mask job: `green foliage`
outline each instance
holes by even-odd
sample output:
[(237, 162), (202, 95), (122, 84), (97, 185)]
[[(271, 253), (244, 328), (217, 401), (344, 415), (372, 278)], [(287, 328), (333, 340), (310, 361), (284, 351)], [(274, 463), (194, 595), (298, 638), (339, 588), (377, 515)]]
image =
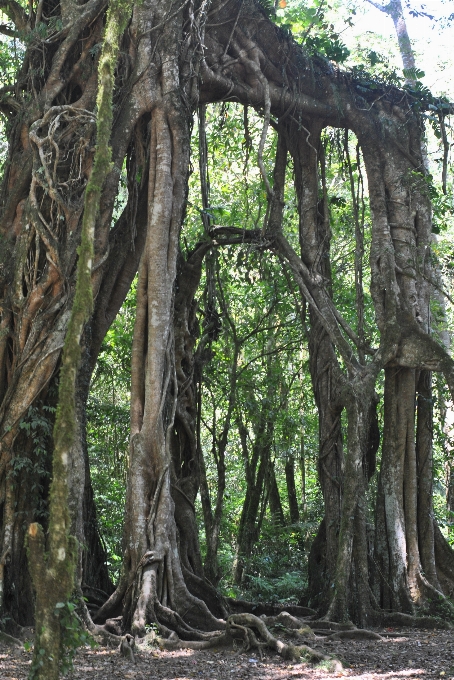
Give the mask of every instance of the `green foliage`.
[(274, 18), (276, 14), (275, 3), (274, 5), (274, 0), (257, 0), (258, 3), (268, 18)]
[(351, 52), (343, 42), (341, 37), (327, 17), (327, 13), (332, 9), (332, 5), (320, 0), (316, 0), (309, 3), (304, 3), (299, 0), (291, 0), (281, 5), (277, 12), (277, 23), (284, 28), (288, 29), (297, 40), (302, 42), (307, 51), (312, 55), (321, 55), (337, 63), (344, 63)]
[(84, 646), (90, 646), (92, 649), (96, 647), (96, 643), (93, 637), (87, 632), (78, 616), (76, 611), (77, 605), (75, 601), (57, 602), (55, 609), (55, 614), (59, 619), (62, 632), (61, 643), (60, 670), (64, 675), (73, 670), (73, 663), (77, 649)]
[(28, 441), (32, 443), (32, 452), (28, 455), (21, 455), (15, 454), (11, 462), (11, 474), (19, 480), (22, 471), (27, 470), (32, 481), (30, 490), (33, 498), (30, 505), (34, 511), (35, 519), (42, 522), (48, 520), (48, 505), (43, 492), (47, 489), (50, 476), (50, 459), (49, 452), (51, 445), (51, 439), (55, 408), (44, 404), (38, 404), (30, 407), (25, 417), (21, 420), (19, 427), (27, 437)]
[[(311, 509), (317, 508), (313, 517), (300, 503), (305, 525), (287, 530), (277, 526), (266, 511), (254, 550), (255, 560), (247, 561), (242, 593), (248, 595), (255, 579), (266, 580), (268, 596), (275, 599), (298, 598), (305, 583), (305, 574), (294, 575), (306, 562), (300, 547), (312, 536), (318, 524), (321, 505), (316, 479), (318, 424), (308, 373), (306, 342), (295, 295), (282, 273), (282, 264), (252, 246), (236, 245), (218, 249), (217, 261), (216, 308), (222, 319), (222, 328), (210, 347), (215, 359), (205, 367), (202, 384), (202, 415), (201, 442), (207, 468), (208, 485), (213, 498), (218, 484), (216, 458), (226, 418), (233, 371), (237, 373), (234, 414), (229, 425), (226, 455), (227, 483), (221, 527), (219, 562), (222, 576), (220, 586), (225, 593), (239, 593), (232, 583), (232, 563), (235, 557), (238, 529), (246, 492), (244, 452), (240, 442), (238, 423), (240, 416), (247, 431), (247, 445), (249, 456), (261, 437), (259, 421), (273, 423), (272, 458), (286, 521), (289, 513), (284, 468), (289, 454), (295, 458), (297, 492), (301, 501), (301, 483), (300, 462), (302, 427), (304, 432), (306, 487)], [(261, 120), (248, 111), (247, 131), (244, 127), (244, 113), (241, 107), (229, 106), (214, 107), (207, 112), (207, 134), (209, 147), (210, 205), (206, 211), (216, 225), (260, 228), (263, 219), (265, 194), (261, 176), (249, 153), (248, 137), (254, 147), (261, 132)], [(200, 238), (200, 220), (198, 175), (195, 171), (191, 177), (190, 207), (183, 233), (184, 242), (190, 244)], [(285, 205), (285, 227), (289, 240), (298, 248), (296, 199), (289, 175)], [(275, 138), (271, 131), (264, 154), (264, 163), (271, 178)], [(202, 311), (206, 306), (204, 288), (207, 282), (203, 274), (200, 292)], [(278, 581), (284, 572), (294, 576)], [(204, 551), (204, 536), (202, 530), (202, 551)]]
[(248, 575), (249, 583), (246, 592), (247, 597), (254, 601), (284, 604), (297, 604), (307, 584), (307, 574), (302, 571), (285, 572), (277, 577), (265, 577)]
[(321, 54), (327, 58), (338, 63), (342, 63), (346, 61), (350, 53), (348, 49), (337, 34), (333, 32), (326, 33), (328, 34), (311, 37), (310, 35), (306, 40), (305, 45), (309, 52), (313, 54)]
[[(260, 539), (254, 549), (254, 553), (247, 562), (244, 580), (237, 594), (249, 600), (272, 602), (284, 604), (297, 603), (307, 585), (307, 555), (305, 549), (305, 538), (310, 545), (316, 526), (309, 522), (297, 525), (280, 526), (270, 518), (266, 518), (262, 529)], [(318, 511), (322, 510), (319, 505)]]
[(119, 315), (110, 328), (103, 342), (91, 386), (87, 407), (87, 440), (90, 463), (91, 477), (97, 511), (98, 527), (108, 553), (108, 566), (112, 580), (118, 579), (121, 562), (121, 536), (127, 475), (129, 438), (130, 361), (135, 310), (136, 280), (135, 280), (122, 307)]

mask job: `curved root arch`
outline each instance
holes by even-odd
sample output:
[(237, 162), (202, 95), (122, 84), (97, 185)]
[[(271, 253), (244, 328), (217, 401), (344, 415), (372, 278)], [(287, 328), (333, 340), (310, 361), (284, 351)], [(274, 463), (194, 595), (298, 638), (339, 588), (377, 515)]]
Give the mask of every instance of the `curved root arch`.
[[(419, 121), (410, 96), (392, 87), (364, 92), (349, 74), (339, 72), (322, 60), (313, 59), (267, 19), (254, 1), (211, 4), (206, 17), (204, 2), (199, 6), (197, 18), (205, 46), (204, 58), (197, 62), (201, 72), (199, 102), (233, 99), (265, 112), (257, 160), (267, 189), (268, 208), (262, 232), (242, 236), (279, 251), (291, 269), (300, 292), (310, 307), (314, 329), (325, 338), (343, 396), (324, 425), (331, 434), (343, 407), (347, 410), (348, 436), (344, 484), (327, 520), (340, 528), (328, 543), (333, 597), (329, 603), (328, 616), (340, 621), (353, 617), (363, 625), (377, 618), (380, 606), (416, 612), (416, 604), (435, 592), (442, 596), (435, 569), (426, 570), (431, 554), (435, 565), (435, 548), (418, 544), (418, 464), (431, 442), (415, 441), (414, 409), (417, 370), (445, 370), (450, 386), (454, 388), (454, 363), (429, 336), (428, 302), (430, 295), (431, 264), (426, 256), (422, 272), (417, 259), (430, 245), (430, 208), (427, 195), (414, 170), (422, 166)], [(188, 172), (190, 114), (185, 104), (195, 93), (185, 70), (170, 67), (186, 35), (187, 54), (198, 44), (181, 11), (161, 27), (157, 53), (162, 64), (161, 80), (155, 81), (156, 105), (152, 108), (148, 189), (148, 235), (140, 267), (133, 355), (131, 410), (131, 461), (126, 511), (124, 572), (117, 591), (97, 615), (100, 620), (122, 608), (126, 627), (143, 636), (146, 623), (158, 622), (164, 632), (174, 631), (183, 639), (203, 639), (200, 629), (214, 631), (227, 624), (225, 636), (243, 624), (230, 617), (226, 624), (210, 613), (203, 599), (190, 593), (190, 578), (201, 579), (196, 562), (182, 561), (174, 508), (177, 494), (193, 505), (193, 486), (182, 487), (181, 469), (173, 453), (175, 425), (178, 419), (189, 440), (187, 459), (196, 465), (191, 406), (182, 399), (194, 376), (181, 370), (181, 338), (175, 336), (173, 288), (176, 282), (179, 229), (183, 219)], [(358, 335), (339, 313), (326, 282), (330, 272), (320, 270), (320, 262), (329, 262), (329, 217), (321, 132), (327, 126), (353, 130), (358, 140), (358, 156), (367, 174), (372, 219), (371, 290), (380, 337), (378, 349), (366, 346), (362, 325)], [(387, 465), (382, 466), (381, 487), (385, 492), (386, 531), (381, 543), (392, 558), (380, 576), (392, 584), (392, 601), (387, 603), (381, 581), (370, 585), (364, 507), (376, 398), (374, 388), (379, 370), (398, 365), (400, 396), (395, 402), (386, 396), (385, 421), (390, 433), (385, 443), (384, 461), (389, 460), (388, 470), (395, 469), (398, 454), (395, 442), (409, 442), (403, 460), (387, 487)], [(294, 166), (300, 218), (300, 255), (289, 245), (282, 228), (285, 171), (290, 156)], [(273, 178), (267, 177), (261, 156), (271, 117), (279, 136)], [(213, 233), (234, 243), (238, 229)], [(191, 356), (194, 340), (186, 326), (187, 356)], [(395, 536), (406, 535), (408, 544), (402, 553)], [(342, 372), (335, 359), (337, 350), (349, 372)], [(424, 502), (430, 509), (430, 489), (426, 486)], [(352, 563), (357, 579), (352, 598)], [(243, 639), (254, 640), (246, 625)], [(399, 409), (407, 409), (405, 419), (398, 417)], [(412, 556), (409, 568), (405, 562), (405, 552)], [(314, 381), (319, 378), (314, 361)]]

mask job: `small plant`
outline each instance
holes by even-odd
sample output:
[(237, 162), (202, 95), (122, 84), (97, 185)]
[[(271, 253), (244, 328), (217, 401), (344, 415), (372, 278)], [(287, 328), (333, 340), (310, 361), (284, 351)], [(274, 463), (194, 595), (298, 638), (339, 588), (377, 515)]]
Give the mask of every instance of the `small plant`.
[(145, 639), (145, 643), (147, 647), (156, 647), (160, 645), (159, 638), (159, 627), (157, 623), (153, 623), (149, 624), (146, 624), (145, 627), (146, 634)]
[(54, 407), (39, 403), (35, 406), (30, 406), (26, 415), (19, 423), (19, 427), (31, 441), (33, 445), (31, 455), (14, 455), (11, 462), (11, 474), (16, 478), (20, 478), (22, 470), (27, 470), (30, 474), (30, 478), (33, 480), (30, 489), (35, 516), (38, 521), (46, 523), (48, 519), (48, 505), (45, 496), (50, 477), (50, 465), (49, 452), (55, 409)]
[[(59, 618), (63, 634), (61, 640), (60, 667), (60, 671), (64, 676), (73, 669), (73, 664), (76, 652), (79, 647), (85, 646), (89, 645), (92, 649), (96, 647), (96, 643), (92, 636), (85, 630), (76, 612), (76, 604), (71, 601), (57, 603), (53, 614)], [(29, 680), (34, 680), (43, 665), (44, 661), (45, 649), (41, 648), (35, 656), (29, 674)], [(33, 647), (32, 643), (28, 641), (24, 643), (24, 648), (28, 653)]]
[(55, 615), (59, 617), (62, 631), (60, 665), (60, 670), (64, 675), (73, 669), (73, 663), (76, 652), (79, 647), (85, 646), (89, 645), (92, 649), (96, 647), (96, 643), (92, 636), (85, 630), (76, 612), (76, 604), (71, 601), (57, 603), (55, 609)]
[(248, 588), (249, 595), (252, 599), (283, 604), (296, 603), (298, 600), (305, 585), (305, 574), (300, 571), (292, 571), (284, 574), (278, 577), (255, 576), (251, 575), (248, 576), (249, 581)]

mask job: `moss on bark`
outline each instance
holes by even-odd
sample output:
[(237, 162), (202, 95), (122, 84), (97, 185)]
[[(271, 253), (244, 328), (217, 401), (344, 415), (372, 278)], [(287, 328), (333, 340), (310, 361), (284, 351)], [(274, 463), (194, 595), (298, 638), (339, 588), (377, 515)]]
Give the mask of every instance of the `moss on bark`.
[(62, 655), (63, 625), (59, 613), (59, 605), (68, 601), (73, 589), (77, 552), (77, 541), (69, 535), (70, 523), (68, 500), (68, 466), (76, 428), (75, 395), (76, 378), (81, 352), (80, 341), (84, 326), (93, 309), (93, 299), (91, 277), (94, 252), (93, 244), (102, 188), (110, 169), (111, 153), (109, 142), (112, 125), (112, 99), (115, 81), (114, 76), (121, 37), (130, 15), (131, 3), (114, 0), (109, 7), (104, 41), (99, 65), (97, 135), (97, 144), (92, 172), (86, 188), (81, 240), (78, 252), (77, 276), (75, 294), (63, 351), (59, 388), (59, 396), (54, 429), (54, 444), (49, 513), (49, 529), (47, 541), (41, 526), (36, 523), (30, 525), (28, 533), (29, 568), (36, 593), (35, 616), (35, 638), (34, 653), (30, 675), (35, 680), (57, 680)]

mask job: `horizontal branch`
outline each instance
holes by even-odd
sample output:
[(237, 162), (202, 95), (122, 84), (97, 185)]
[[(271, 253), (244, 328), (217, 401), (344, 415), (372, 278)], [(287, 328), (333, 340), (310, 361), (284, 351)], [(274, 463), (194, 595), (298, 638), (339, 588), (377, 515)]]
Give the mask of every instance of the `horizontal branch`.
[(25, 32), (30, 32), (30, 27), (28, 23), (28, 15), (19, 3), (15, 0), (0, 0), (0, 9), (13, 23), (18, 31)]
[(18, 37), (18, 32), (6, 24), (0, 24), (0, 33), (9, 37), (14, 37), (14, 38)]

